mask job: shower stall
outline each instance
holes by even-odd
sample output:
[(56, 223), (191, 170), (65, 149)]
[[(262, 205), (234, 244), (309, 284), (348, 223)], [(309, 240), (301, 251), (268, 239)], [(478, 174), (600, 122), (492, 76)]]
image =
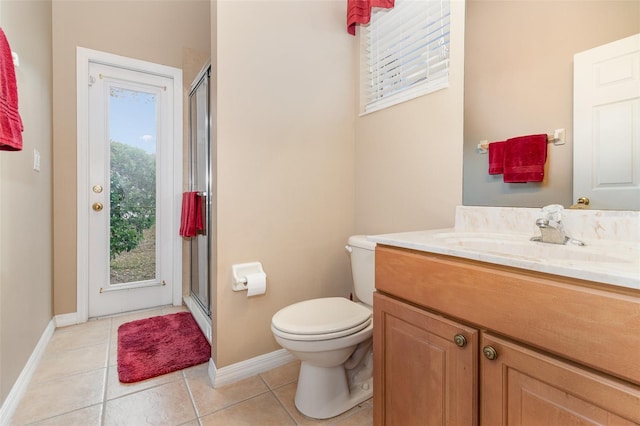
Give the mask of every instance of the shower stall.
[(195, 318), (206, 337), (211, 343), (211, 306), (209, 273), (211, 241), (210, 231), (212, 222), (211, 195), (211, 163), (209, 83), (211, 76), (211, 66), (207, 65), (199, 72), (191, 86), (189, 98), (189, 191), (197, 191), (202, 201), (204, 231), (189, 240), (189, 294), (185, 299), (185, 303)]

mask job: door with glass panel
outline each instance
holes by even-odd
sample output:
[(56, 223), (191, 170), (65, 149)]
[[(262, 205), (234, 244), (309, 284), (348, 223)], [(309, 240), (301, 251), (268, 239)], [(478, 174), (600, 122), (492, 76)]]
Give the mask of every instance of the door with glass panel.
[(171, 239), (166, 200), (171, 198), (171, 161), (173, 126), (172, 106), (173, 80), (165, 77), (97, 63), (89, 63), (89, 174), (89, 206), (89, 233), (89, 317), (107, 315), (172, 303), (171, 268)]

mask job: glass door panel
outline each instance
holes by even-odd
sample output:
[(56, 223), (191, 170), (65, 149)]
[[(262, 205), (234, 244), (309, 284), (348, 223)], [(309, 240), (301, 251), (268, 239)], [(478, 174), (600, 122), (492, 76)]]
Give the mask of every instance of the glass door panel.
[(157, 94), (132, 89), (112, 86), (110, 90), (109, 103), (110, 181), (110, 284), (120, 284), (152, 280), (156, 280), (157, 264), (156, 255), (156, 156), (157, 114)]

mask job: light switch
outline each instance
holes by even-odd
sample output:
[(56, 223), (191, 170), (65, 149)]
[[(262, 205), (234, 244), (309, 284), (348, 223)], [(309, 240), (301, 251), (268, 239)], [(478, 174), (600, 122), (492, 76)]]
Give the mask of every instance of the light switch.
[(34, 148), (33, 155), (33, 170), (39, 172), (40, 172), (40, 154), (38, 150)]

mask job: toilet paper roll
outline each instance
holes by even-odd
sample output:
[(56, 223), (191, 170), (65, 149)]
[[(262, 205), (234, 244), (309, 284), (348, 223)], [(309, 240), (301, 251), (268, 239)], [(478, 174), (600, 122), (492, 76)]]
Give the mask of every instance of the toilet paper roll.
[(247, 284), (247, 297), (264, 294), (266, 291), (266, 274), (263, 272), (257, 272), (257, 273), (246, 274)]

